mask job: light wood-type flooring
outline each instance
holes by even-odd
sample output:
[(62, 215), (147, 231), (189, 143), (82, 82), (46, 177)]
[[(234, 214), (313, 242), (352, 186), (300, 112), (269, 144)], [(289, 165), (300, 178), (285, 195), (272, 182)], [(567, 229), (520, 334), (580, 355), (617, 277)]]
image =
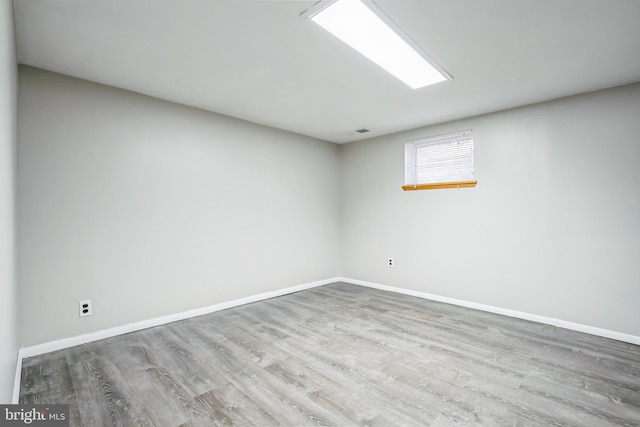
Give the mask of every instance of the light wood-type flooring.
[(71, 426), (214, 426), (219, 425), (278, 426), (337, 425), (353, 426), (640, 426), (640, 346), (408, 296), (341, 283), (337, 283), (42, 355), (23, 360), (20, 403), (70, 403)]

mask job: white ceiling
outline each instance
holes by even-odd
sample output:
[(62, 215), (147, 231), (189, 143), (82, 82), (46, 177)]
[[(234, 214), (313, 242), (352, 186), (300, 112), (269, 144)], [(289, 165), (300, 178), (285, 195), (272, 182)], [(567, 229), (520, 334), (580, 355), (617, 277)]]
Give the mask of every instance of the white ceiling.
[[(640, 0), (377, 0), (377, 5), (455, 78), (451, 80), (414, 91), (352, 50), (312, 22), (298, 17), (316, 1), (234, 0), (14, 0), (19, 59), (22, 63), (338, 143), (348, 142), (455, 119), (599, 89), (640, 81)], [(360, 136), (355, 129), (369, 128), (371, 132)]]

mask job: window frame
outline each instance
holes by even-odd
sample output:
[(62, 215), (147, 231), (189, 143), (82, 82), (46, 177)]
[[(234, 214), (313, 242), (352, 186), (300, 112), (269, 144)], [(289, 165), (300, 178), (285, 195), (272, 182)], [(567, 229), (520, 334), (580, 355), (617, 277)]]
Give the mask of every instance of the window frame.
[[(402, 187), (404, 191), (423, 190), (454, 188), (467, 188), (476, 186), (478, 181), (474, 179), (474, 134), (472, 129), (461, 131), (430, 137), (412, 140), (405, 143), (405, 183)], [(444, 181), (424, 182), (422, 183), (418, 182), (418, 175), (420, 166), (418, 159), (418, 150), (428, 147), (448, 146), (470, 140), (470, 159), (468, 155), (457, 157), (464, 162), (470, 163), (470, 173), (468, 168), (462, 170), (450, 169), (449, 172), (458, 172), (459, 179)], [(453, 163), (456, 158), (450, 157), (447, 162)]]

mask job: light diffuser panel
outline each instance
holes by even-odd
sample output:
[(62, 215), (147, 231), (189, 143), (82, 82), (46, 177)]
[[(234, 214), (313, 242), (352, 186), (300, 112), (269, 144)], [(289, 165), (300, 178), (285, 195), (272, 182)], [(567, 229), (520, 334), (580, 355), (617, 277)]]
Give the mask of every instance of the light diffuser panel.
[(449, 78), (434, 66), (360, 0), (336, 0), (309, 17), (310, 19), (408, 85), (415, 89), (446, 80)]

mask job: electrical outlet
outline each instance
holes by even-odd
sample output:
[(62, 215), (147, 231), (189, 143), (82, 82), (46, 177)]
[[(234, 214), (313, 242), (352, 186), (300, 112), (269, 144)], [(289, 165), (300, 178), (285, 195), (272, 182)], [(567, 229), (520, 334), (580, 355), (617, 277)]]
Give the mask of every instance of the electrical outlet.
[(92, 304), (91, 300), (84, 300), (79, 302), (79, 316), (82, 317), (88, 316), (92, 315)]
[(393, 257), (389, 257), (387, 261), (387, 266), (390, 267), (394, 267), (394, 259)]

